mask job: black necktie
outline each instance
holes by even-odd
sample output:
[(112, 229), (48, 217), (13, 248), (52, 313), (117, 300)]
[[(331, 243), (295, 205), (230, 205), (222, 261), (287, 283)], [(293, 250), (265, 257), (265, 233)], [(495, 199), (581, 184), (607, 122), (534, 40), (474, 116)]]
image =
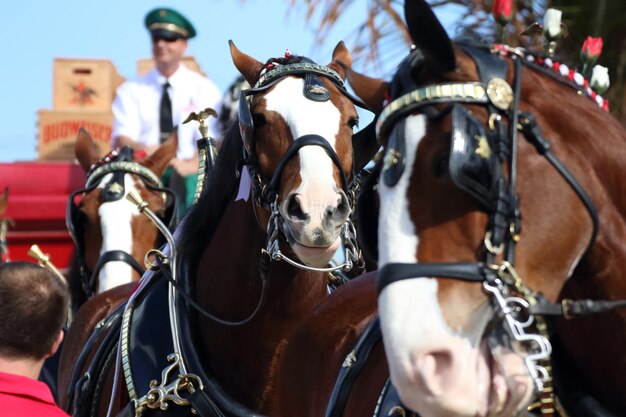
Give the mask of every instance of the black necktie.
[(168, 87), (171, 85), (166, 81), (163, 86), (163, 90), (162, 95), (160, 106), (160, 143), (164, 142), (169, 136), (173, 129), (172, 106), (170, 98), (168, 91)]

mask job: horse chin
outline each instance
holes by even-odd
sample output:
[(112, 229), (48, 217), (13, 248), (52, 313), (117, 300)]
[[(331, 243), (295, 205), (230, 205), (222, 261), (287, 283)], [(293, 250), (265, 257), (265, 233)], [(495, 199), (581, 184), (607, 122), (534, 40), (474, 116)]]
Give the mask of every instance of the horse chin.
[(290, 245), (297, 257), (307, 266), (318, 268), (326, 267), (339, 248), (341, 243), (341, 239), (339, 236), (331, 245), (323, 247), (316, 247), (306, 246), (296, 242), (292, 242)]

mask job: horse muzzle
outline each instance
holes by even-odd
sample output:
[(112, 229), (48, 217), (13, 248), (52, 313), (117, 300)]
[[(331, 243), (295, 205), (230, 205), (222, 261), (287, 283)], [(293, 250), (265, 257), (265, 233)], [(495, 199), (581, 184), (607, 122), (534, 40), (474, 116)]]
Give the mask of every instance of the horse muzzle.
[(284, 221), (282, 227), (285, 237), (295, 253), (306, 265), (316, 267), (325, 267), (339, 248), (341, 243), (341, 227), (348, 219), (351, 211), (347, 197), (342, 190), (325, 198), (320, 198), (312, 199), (298, 193), (291, 193), (285, 200), (280, 210)]
[[(523, 353), (518, 352), (516, 347), (509, 346), (510, 339), (502, 326), (491, 325), (495, 312), (487, 303), (466, 305), (471, 327), (467, 328), (461, 321), (450, 324), (443, 313), (438, 294), (438, 282), (432, 279), (398, 281), (386, 287), (379, 296), (379, 313), (391, 378), (403, 403), (423, 417), (443, 417), (456, 416), (479, 417), (513, 417), (529, 403), (534, 392), (534, 384), (526, 366)], [(449, 306), (457, 312), (463, 311), (462, 299), (451, 299)]]
[(417, 353), (401, 371), (392, 370), (392, 379), (404, 404), (424, 417), (447, 417), (451, 416), (476, 417), (510, 417), (516, 415), (525, 408), (532, 398), (534, 386), (522, 359), (515, 353), (500, 346), (493, 350), (488, 349), (486, 342), (481, 343), (480, 349), (458, 341), (444, 348)]

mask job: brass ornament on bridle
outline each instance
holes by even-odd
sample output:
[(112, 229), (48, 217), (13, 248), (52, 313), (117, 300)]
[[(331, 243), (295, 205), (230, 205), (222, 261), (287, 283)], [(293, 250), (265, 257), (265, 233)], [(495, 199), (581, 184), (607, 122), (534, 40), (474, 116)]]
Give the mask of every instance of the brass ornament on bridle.
[(487, 85), (486, 93), (491, 103), (497, 108), (501, 110), (508, 110), (511, 106), (514, 99), (513, 91), (511, 87), (505, 80), (498, 77), (490, 79)]

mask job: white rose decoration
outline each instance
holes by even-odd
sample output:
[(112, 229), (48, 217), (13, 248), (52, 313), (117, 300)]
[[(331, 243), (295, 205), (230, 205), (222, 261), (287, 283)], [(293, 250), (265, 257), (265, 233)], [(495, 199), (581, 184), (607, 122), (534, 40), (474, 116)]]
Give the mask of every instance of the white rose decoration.
[(562, 13), (559, 9), (548, 8), (544, 16), (543, 24), (543, 28), (545, 35), (548, 39), (554, 39), (560, 36), (561, 32), (561, 23)]
[(590, 83), (591, 88), (599, 94), (603, 93), (609, 88), (610, 84), (609, 76), (608, 72), (608, 68), (601, 65), (595, 65), (592, 70), (592, 74), (591, 78)]

